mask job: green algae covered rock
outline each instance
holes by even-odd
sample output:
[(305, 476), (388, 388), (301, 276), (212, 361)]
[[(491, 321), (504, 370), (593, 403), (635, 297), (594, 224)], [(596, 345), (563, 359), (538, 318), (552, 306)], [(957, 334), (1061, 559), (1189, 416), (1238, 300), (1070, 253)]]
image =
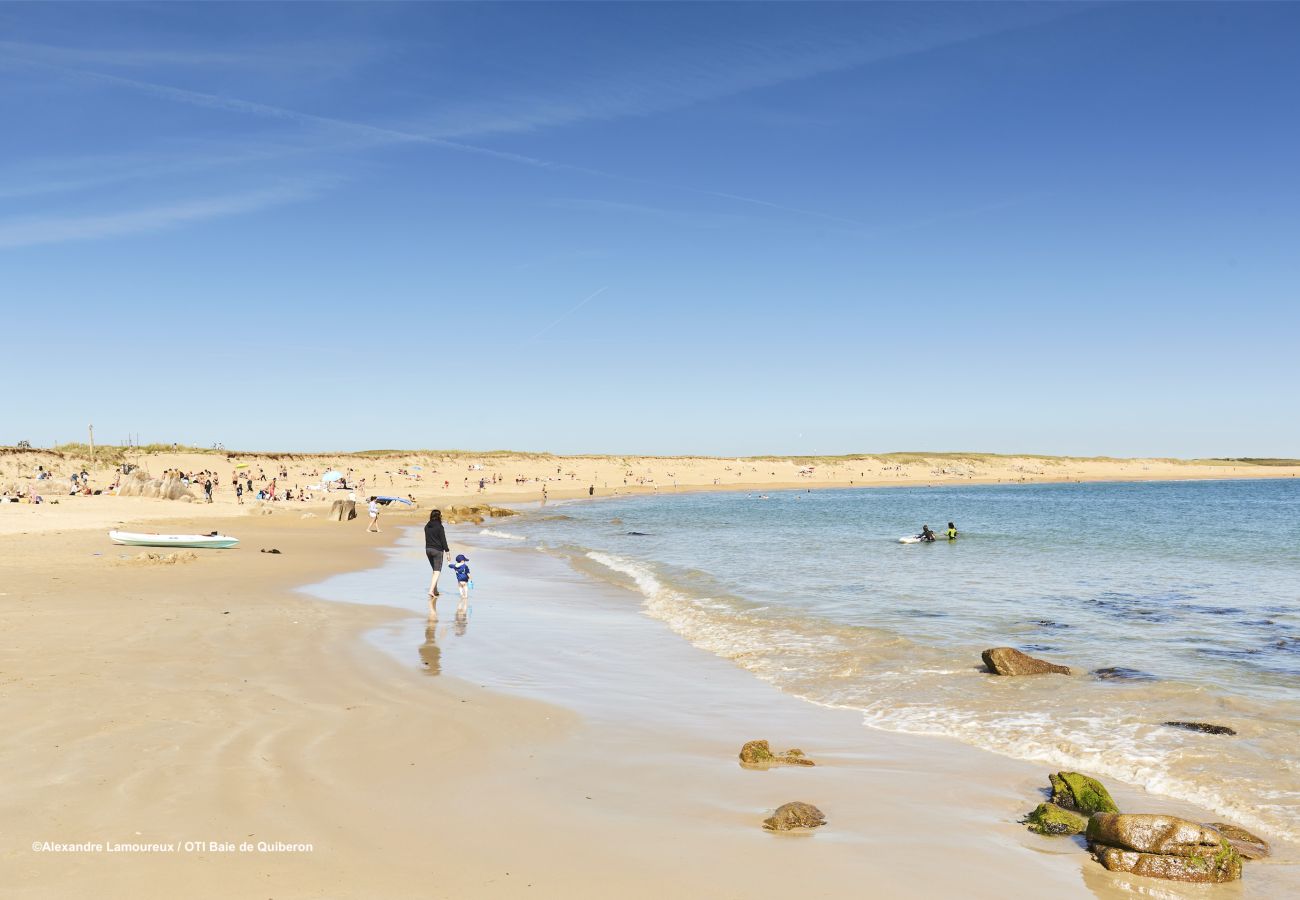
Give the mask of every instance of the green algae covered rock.
[(787, 831), (797, 829), (808, 829), (820, 827), (826, 823), (826, 817), (819, 809), (811, 804), (796, 801), (784, 804), (776, 809), (774, 815), (763, 821), (763, 827), (770, 831)]
[(742, 748), (739, 755), (741, 766), (747, 768), (764, 769), (780, 765), (815, 766), (814, 761), (806, 757), (802, 750), (795, 748), (779, 753), (774, 753), (766, 740), (754, 740), (746, 743)]
[(1046, 802), (1041, 804), (1021, 821), (1033, 832), (1044, 835), (1072, 835), (1085, 833), (1088, 823), (1088, 817), (1076, 811), (1065, 809), (1053, 803)]
[(1110, 871), (1118, 871), (1141, 876), (1181, 882), (1200, 883), (1221, 883), (1240, 879), (1242, 867), (1241, 857), (1229, 847), (1223, 852), (1207, 857), (1187, 857), (1140, 853), (1098, 844), (1093, 850), (1093, 857)]
[(1051, 784), (1051, 802), (1062, 808), (1079, 812), (1088, 815), (1099, 812), (1118, 813), (1119, 809), (1104, 786), (1097, 780), (1079, 773), (1062, 771), (1049, 776)]
[(1090, 818), (1086, 833), (1093, 856), (1107, 869), (1143, 876), (1183, 882), (1220, 883), (1241, 878), (1242, 857), (1217, 830), (1173, 816), (1154, 814), (1121, 814), (1099, 813)]

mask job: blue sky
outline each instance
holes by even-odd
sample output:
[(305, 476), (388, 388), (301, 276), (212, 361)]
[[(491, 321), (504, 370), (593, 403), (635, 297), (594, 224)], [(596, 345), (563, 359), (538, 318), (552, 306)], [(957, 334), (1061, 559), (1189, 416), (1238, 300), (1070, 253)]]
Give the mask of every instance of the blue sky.
[(0, 442), (78, 440), (91, 420), (103, 442), (126, 437), (258, 449), (441, 447), (652, 453), (838, 453), (920, 449), (1130, 455), (1300, 455), (1293, 368), (1300, 337), (1300, 59), (1300, 6), (1292, 4), (214, 4), (0, 4), (0, 304), (6, 311), (8, 385), (0, 405)]

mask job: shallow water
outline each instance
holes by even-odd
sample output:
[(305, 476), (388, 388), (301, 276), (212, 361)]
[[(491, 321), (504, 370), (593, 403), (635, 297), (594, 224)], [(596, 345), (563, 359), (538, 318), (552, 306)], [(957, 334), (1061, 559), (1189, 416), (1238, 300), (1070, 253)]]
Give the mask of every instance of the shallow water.
[[(1008, 755), (1111, 776), (1217, 810), (1239, 822), (1295, 840), (1300, 834), (1300, 549), (1300, 483), (1277, 481), (988, 486), (820, 491), (644, 497), (558, 504), (492, 525), (476, 539), (509, 547), (532, 546), (567, 557), (580, 569), (637, 590), (644, 610), (693, 642), (796, 696), (819, 704), (860, 710), (865, 725), (892, 731), (941, 735)], [(1006, 644), (1072, 666), (1076, 675), (1001, 680), (980, 672), (980, 650)], [(926, 523), (940, 533), (951, 518), (962, 532), (958, 541), (925, 545), (897, 543)], [(1164, 728), (1165, 720), (1211, 721), (1237, 729), (1235, 738)]]

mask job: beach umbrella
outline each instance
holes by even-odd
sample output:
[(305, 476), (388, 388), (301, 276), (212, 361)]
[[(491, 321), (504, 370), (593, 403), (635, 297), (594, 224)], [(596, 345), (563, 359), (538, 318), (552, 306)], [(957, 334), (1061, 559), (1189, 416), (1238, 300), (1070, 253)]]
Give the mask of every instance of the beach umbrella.
[(331, 482), (339, 480), (344, 477), (343, 473), (334, 470), (325, 473), (321, 478), (322, 482)]
[(377, 496), (375, 501), (381, 504), (386, 505), (392, 502), (397, 502), (408, 505), (413, 505), (409, 499), (399, 497), (385, 496)]

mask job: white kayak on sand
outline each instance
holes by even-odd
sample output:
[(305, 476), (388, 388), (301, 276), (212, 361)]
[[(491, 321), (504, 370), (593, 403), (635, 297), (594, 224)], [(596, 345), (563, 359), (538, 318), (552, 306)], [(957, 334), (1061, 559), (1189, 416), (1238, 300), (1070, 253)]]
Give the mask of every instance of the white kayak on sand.
[(169, 534), (137, 533), (113, 530), (108, 534), (114, 544), (129, 546), (191, 548), (202, 549), (224, 549), (233, 547), (239, 543), (239, 539), (214, 532), (205, 535), (191, 534)]

